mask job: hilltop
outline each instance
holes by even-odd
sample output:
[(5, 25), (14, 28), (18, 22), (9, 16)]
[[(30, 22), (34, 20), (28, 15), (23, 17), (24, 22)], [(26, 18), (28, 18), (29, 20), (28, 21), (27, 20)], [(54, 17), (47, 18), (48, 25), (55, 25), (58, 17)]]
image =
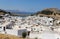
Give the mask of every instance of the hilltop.
[(47, 8), (45, 9), (41, 10), (43, 11), (39, 11), (35, 14), (34, 15), (44, 16), (51, 17), (55, 19), (60, 19), (60, 10), (57, 8)]
[(0, 9), (0, 15), (10, 14), (11, 16), (11, 13), (10, 12), (6, 12), (5, 10)]
[(60, 9), (56, 8), (48, 8), (44, 9), (40, 11), (34, 13), (32, 12), (22, 12), (15, 10), (4, 10), (0, 9), (0, 15), (9, 14), (13, 16), (28, 16), (32, 15), (30, 16), (34, 15), (39, 16), (37, 15), (42, 16), (51, 17), (55, 19), (60, 19)]

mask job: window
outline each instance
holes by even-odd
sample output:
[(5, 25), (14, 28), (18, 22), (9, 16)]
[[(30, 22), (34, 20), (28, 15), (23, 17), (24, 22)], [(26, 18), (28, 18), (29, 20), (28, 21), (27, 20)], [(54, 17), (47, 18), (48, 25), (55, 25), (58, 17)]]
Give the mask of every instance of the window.
[(43, 17), (41, 14), (40, 17)]
[(53, 14), (56, 16), (56, 13)]
[(35, 27), (34, 30), (36, 30)]
[(19, 28), (21, 28), (20, 25)]
[(2, 28), (1, 26), (0, 28)]
[(52, 21), (49, 22), (52, 23)]
[(60, 22), (59, 23), (60, 25)]
[(6, 29), (12, 29), (12, 27), (10, 26), (6, 26)]

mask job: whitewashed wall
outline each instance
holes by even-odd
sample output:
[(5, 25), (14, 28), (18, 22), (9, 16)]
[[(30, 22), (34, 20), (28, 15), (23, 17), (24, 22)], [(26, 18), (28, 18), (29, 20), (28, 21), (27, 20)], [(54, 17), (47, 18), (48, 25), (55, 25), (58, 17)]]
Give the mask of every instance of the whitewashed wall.
[(28, 32), (27, 31), (26, 29), (15, 30), (11, 29), (6, 29), (6, 33), (8, 34), (15, 35), (21, 37), (22, 37), (22, 33), (24, 32)]
[(18, 30), (6, 29), (6, 33), (9, 34), (18, 36)]

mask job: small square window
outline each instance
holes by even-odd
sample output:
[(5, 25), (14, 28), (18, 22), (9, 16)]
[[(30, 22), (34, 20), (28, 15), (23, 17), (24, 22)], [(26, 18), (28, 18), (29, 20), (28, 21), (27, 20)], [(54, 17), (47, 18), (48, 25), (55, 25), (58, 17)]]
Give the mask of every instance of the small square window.
[(1, 26), (0, 28), (2, 28)]

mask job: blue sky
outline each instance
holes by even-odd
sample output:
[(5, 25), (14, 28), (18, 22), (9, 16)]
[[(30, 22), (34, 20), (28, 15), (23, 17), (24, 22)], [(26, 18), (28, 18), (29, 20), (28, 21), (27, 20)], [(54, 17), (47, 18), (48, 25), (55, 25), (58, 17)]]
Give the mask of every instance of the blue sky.
[(46, 8), (60, 8), (60, 0), (0, 0), (0, 9), (11, 10), (17, 10), (29, 12), (36, 12)]

